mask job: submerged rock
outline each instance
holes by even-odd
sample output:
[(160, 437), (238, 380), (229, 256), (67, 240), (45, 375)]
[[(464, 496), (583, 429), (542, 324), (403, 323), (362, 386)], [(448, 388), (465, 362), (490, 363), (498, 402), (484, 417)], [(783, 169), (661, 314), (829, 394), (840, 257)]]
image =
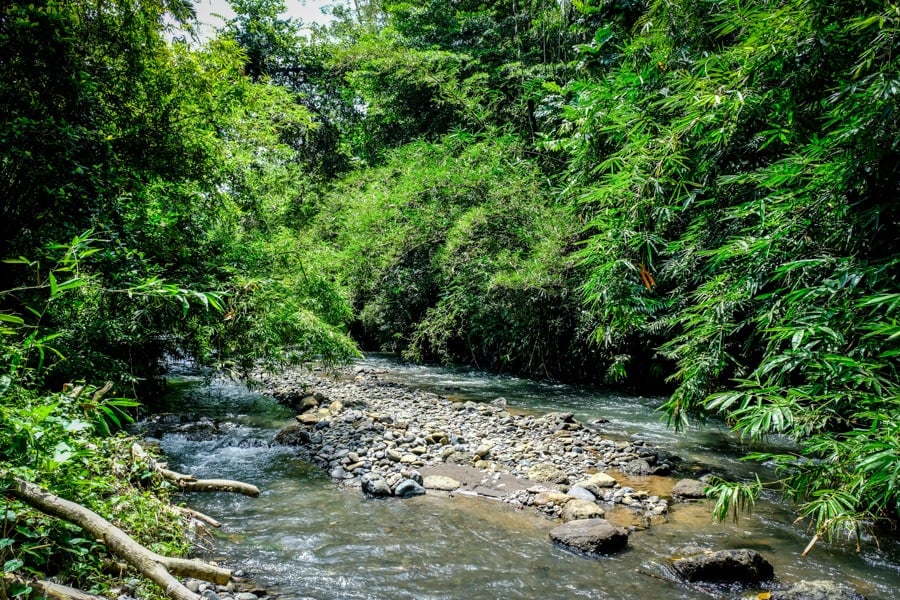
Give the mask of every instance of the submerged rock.
[(693, 479), (682, 479), (676, 483), (671, 492), (673, 497), (684, 499), (701, 499), (706, 498), (704, 490), (706, 486), (703, 482)]
[(750, 584), (757, 583), (771, 579), (774, 575), (774, 570), (772, 566), (764, 557), (754, 550), (746, 549), (736, 549), (711, 552), (703, 552), (674, 560), (671, 567), (683, 579), (688, 582), (730, 583)]
[(771, 591), (770, 600), (866, 600), (863, 596), (848, 586), (837, 582), (817, 580), (818, 581), (802, 581), (784, 589)]
[(626, 547), (628, 540), (628, 532), (623, 528), (615, 526), (605, 519), (596, 518), (571, 521), (557, 527), (550, 531), (549, 536), (553, 541), (571, 549), (590, 554), (608, 554), (620, 551)]

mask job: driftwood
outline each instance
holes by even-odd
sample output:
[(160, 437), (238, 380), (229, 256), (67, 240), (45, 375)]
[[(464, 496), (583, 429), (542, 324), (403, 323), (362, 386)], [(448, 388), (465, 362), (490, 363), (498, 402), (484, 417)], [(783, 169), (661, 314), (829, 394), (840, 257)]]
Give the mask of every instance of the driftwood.
[(237, 481), (222, 479), (212, 479), (202, 480), (190, 475), (182, 474), (168, 469), (166, 464), (153, 460), (137, 443), (131, 447), (134, 458), (148, 461), (152, 469), (156, 471), (166, 479), (176, 484), (181, 490), (199, 492), (221, 491), (237, 493), (251, 497), (258, 497), (260, 493), (256, 486)]
[(200, 600), (200, 596), (187, 589), (176, 577), (190, 577), (220, 584), (228, 583), (232, 572), (199, 561), (166, 557), (150, 551), (131, 539), (127, 534), (99, 515), (78, 504), (46, 492), (35, 484), (15, 478), (6, 493), (42, 512), (77, 525), (104, 543), (110, 552), (137, 568), (142, 574), (162, 588), (172, 600)]
[(108, 600), (105, 598), (87, 593), (80, 590), (59, 584), (41, 580), (23, 580), (8, 574), (3, 579), (9, 583), (26, 584), (38, 592), (39, 596), (53, 600)]
[(213, 518), (205, 514), (195, 510), (185, 507), (177, 506), (176, 509), (190, 519), (196, 520), (218, 529), (221, 525), (221, 523)]

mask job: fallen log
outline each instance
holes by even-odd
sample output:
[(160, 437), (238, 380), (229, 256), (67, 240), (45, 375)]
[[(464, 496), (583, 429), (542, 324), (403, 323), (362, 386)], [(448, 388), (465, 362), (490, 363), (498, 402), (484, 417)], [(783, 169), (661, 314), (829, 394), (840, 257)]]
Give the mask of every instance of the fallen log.
[(17, 578), (10, 574), (4, 575), (4, 580), (10, 583), (21, 584), (25, 584), (38, 592), (39, 597), (47, 598), (53, 600), (108, 600), (103, 597), (87, 593), (81, 590), (67, 586), (42, 580), (25, 580)]
[(37, 485), (14, 477), (11, 487), (6, 489), (5, 493), (47, 514), (77, 525), (104, 543), (111, 553), (131, 564), (146, 577), (161, 587), (172, 600), (200, 600), (200, 596), (187, 589), (176, 577), (191, 577), (223, 585), (229, 581), (232, 572), (200, 561), (167, 557), (154, 553), (136, 542), (124, 532), (99, 515), (81, 505), (46, 492)]
[(251, 497), (258, 497), (260, 493), (259, 489), (254, 485), (226, 479), (198, 479), (192, 475), (182, 474), (168, 469), (166, 464), (157, 462), (142, 449), (139, 444), (133, 444), (132, 453), (135, 458), (148, 461), (150, 467), (166, 479), (173, 482), (184, 491), (203, 492), (222, 491), (236, 493)]

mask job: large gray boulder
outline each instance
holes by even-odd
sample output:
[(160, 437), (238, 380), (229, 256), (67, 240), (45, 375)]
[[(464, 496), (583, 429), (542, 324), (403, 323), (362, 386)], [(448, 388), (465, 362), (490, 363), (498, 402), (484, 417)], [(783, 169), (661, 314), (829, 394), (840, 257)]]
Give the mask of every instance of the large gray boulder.
[(623, 528), (615, 526), (605, 519), (596, 518), (571, 521), (552, 529), (549, 533), (551, 540), (568, 548), (590, 554), (608, 554), (620, 551), (626, 547), (628, 539), (628, 532)]
[(851, 588), (843, 584), (830, 581), (816, 580), (818, 581), (802, 581), (784, 589), (771, 591), (770, 600), (865, 600), (865, 597), (861, 595)]
[(774, 575), (774, 570), (772, 566), (764, 557), (754, 550), (746, 549), (736, 549), (698, 553), (674, 560), (671, 567), (683, 579), (688, 582), (732, 583), (748, 584), (757, 583), (771, 579)]
[(363, 475), (360, 482), (362, 491), (368, 496), (377, 497), (385, 497), (391, 495), (391, 488), (385, 479), (378, 474), (370, 472)]

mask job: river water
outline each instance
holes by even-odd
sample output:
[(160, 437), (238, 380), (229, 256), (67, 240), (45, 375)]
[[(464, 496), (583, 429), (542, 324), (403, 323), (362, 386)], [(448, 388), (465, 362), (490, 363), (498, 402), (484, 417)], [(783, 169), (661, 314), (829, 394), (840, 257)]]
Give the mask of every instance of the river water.
[[(895, 540), (866, 541), (858, 554), (854, 545), (818, 546), (806, 559), (799, 557), (810, 536), (801, 525), (793, 525), (791, 508), (774, 498), (763, 498), (752, 513), (733, 523), (712, 523), (707, 504), (673, 505), (669, 523), (631, 534), (628, 551), (612, 557), (587, 559), (552, 545), (546, 535), (555, 524), (535, 512), (484, 499), (427, 495), (406, 500), (364, 498), (360, 492), (335, 486), (320, 468), (302, 458), (295, 449), (271, 444), (276, 430), (292, 421), (293, 415), (269, 397), (227, 380), (206, 378), (186, 370), (173, 371), (170, 411), (208, 417), (227, 423), (224, 434), (201, 442), (179, 433), (164, 434), (161, 445), (173, 469), (206, 478), (231, 478), (255, 484), (263, 491), (258, 499), (223, 493), (186, 496), (188, 505), (223, 522), (207, 542), (211, 556), (222, 556), (231, 568), (242, 570), (286, 599), (451, 599), (658, 598), (693, 599), (707, 595), (667, 581), (666, 561), (680, 547), (693, 542), (709, 548), (754, 548), (770, 559), (781, 582), (826, 579), (847, 583), (871, 599), (900, 599), (900, 544)], [(460, 399), (485, 400), (506, 397), (510, 407), (538, 411), (567, 410), (584, 420), (603, 418), (609, 437), (633, 435), (669, 449), (700, 469), (750, 476), (755, 468), (737, 460), (744, 448), (723, 427), (707, 426), (676, 435), (658, 420), (658, 399), (609, 394), (572, 386), (548, 384), (465, 369), (413, 366), (376, 356), (360, 362), (360, 367), (379, 373), (379, 377)], [(757, 598), (753, 590), (728, 597)], [(715, 591), (708, 597), (727, 597)]]

